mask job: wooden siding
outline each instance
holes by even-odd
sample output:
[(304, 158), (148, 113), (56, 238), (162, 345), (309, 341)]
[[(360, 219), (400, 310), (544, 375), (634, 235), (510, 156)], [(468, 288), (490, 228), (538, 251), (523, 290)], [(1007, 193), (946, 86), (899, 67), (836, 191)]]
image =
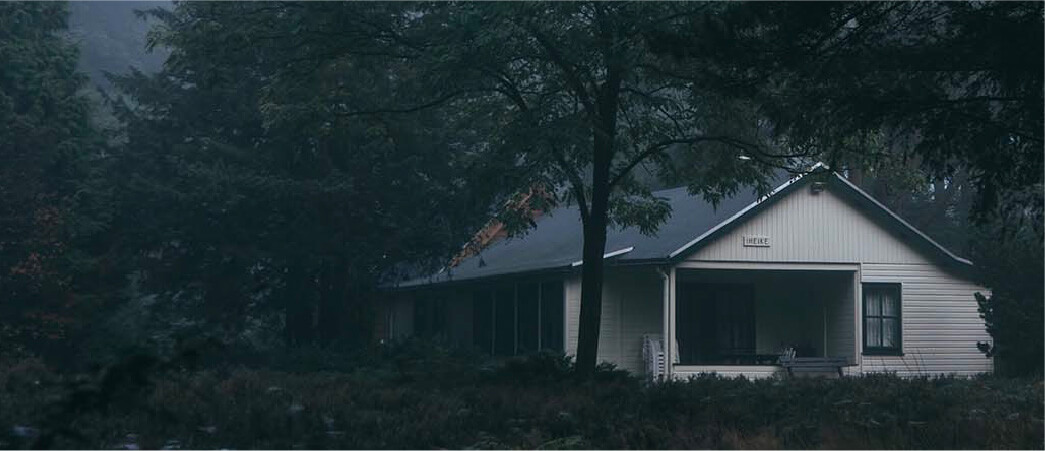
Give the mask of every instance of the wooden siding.
[[(828, 190), (815, 195), (803, 186), (725, 234), (708, 243), (686, 259), (692, 261), (804, 262), (842, 262), (927, 264), (928, 259), (913, 249), (896, 236), (873, 222), (863, 211), (851, 205), (844, 199)], [(770, 247), (743, 247), (744, 235), (769, 237)]]
[(862, 282), (901, 283), (902, 309), (902, 332), (903, 356), (863, 356), (861, 368), (865, 372), (895, 372), (902, 375), (947, 374), (970, 375), (993, 371), (993, 361), (976, 349), (976, 343), (990, 341), (973, 295), (977, 291), (987, 293), (985, 289), (932, 265), (892, 264), (870, 264), (863, 264)]
[(858, 280), (855, 275), (847, 280), (837, 281), (826, 287), (834, 295), (830, 297), (827, 306), (827, 355), (834, 357), (846, 357), (853, 365), (859, 361), (858, 351), (856, 347), (858, 334), (856, 327), (856, 311), (860, 306), (855, 300), (857, 288), (855, 284)]
[(581, 290), (581, 279), (579, 275), (575, 275), (565, 279), (564, 283), (565, 315), (565, 354), (576, 356), (578, 336), (579, 315)]
[[(663, 314), (662, 279), (650, 268), (637, 269), (619, 269), (607, 271), (603, 289), (603, 300), (599, 347), (596, 359), (600, 362), (609, 362), (636, 374), (641, 374), (645, 371), (642, 359), (642, 335), (647, 334), (663, 334)], [(578, 337), (580, 302), (580, 276), (568, 278), (565, 283), (566, 301), (566, 352), (571, 355), (576, 355)]]
[(620, 308), (621, 328), (618, 360), (620, 366), (637, 374), (643, 374), (645, 369), (642, 352), (643, 335), (648, 334), (663, 335), (663, 280), (650, 268), (645, 270), (630, 272), (629, 277), (615, 277), (613, 283), (617, 288)]

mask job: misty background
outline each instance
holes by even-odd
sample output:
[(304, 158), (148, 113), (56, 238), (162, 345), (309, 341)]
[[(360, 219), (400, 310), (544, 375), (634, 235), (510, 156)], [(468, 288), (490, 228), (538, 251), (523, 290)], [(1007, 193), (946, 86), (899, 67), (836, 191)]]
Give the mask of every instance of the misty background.
[[(137, 16), (136, 11), (158, 8), (170, 9), (173, 5), (170, 1), (149, 2), (145, 1), (115, 1), (111, 2), (69, 2), (69, 37), (80, 49), (79, 70), (90, 78), (85, 88), (93, 100), (100, 100), (100, 91), (111, 92), (114, 87), (104, 74), (121, 74), (136, 70), (147, 74), (158, 73), (170, 52), (167, 48), (159, 47), (151, 51), (146, 48), (148, 30), (156, 24), (157, 20)], [(111, 120), (107, 111), (100, 112), (103, 122)]]

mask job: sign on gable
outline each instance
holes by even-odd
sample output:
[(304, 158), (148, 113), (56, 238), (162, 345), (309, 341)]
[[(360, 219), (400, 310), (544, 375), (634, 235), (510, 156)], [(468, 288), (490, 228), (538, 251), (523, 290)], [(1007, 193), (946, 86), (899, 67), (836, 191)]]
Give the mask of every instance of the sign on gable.
[(743, 235), (743, 246), (748, 247), (770, 247), (770, 242), (768, 236), (756, 235)]

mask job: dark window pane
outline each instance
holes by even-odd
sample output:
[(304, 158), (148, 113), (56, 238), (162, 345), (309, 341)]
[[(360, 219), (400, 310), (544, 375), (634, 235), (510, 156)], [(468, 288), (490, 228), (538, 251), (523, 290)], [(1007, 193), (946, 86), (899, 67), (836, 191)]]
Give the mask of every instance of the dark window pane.
[(414, 311), (414, 330), (416, 336), (424, 338), (431, 338), (436, 337), (444, 332), (445, 314), (445, 305), (441, 298), (429, 296), (415, 298)]
[(445, 316), (445, 304), (442, 299), (434, 297), (426, 297), (418, 300), (415, 304), (415, 329), (419, 337), (428, 338), (433, 338), (438, 337), (444, 332)]
[(542, 349), (560, 352), (564, 350), (563, 338), (564, 318), (563, 285), (561, 281), (541, 283), (541, 290), (540, 327)]
[(488, 290), (477, 290), (473, 295), (473, 343), (476, 348), (483, 352), (492, 353), (493, 335), (492, 331), (493, 319), (493, 315), (492, 292)]
[(898, 317), (900, 314), (899, 310), (900, 308), (897, 293), (890, 289), (880, 291), (882, 306), (882, 316)]
[(714, 298), (710, 296), (706, 285), (700, 284), (684, 284), (678, 291), (679, 298), (676, 307), (676, 333), (677, 351), (681, 363), (696, 363), (712, 352), (715, 332), (715, 308)]
[(524, 354), (538, 351), (538, 285), (534, 283), (529, 284), (522, 284), (518, 286), (517, 312), (518, 349), (516, 354)]
[(865, 329), (866, 345), (868, 347), (881, 347), (882, 341), (881, 321), (877, 318), (868, 318)]
[(879, 289), (871, 289), (866, 292), (866, 314), (873, 317), (880, 316), (882, 311), (882, 297)]
[(420, 298), (416, 298), (414, 302), (413, 317), (414, 331), (414, 335), (418, 337), (428, 337), (428, 328), (427, 326), (429, 321), (428, 302), (424, 299)]
[(881, 346), (885, 348), (894, 348), (899, 346), (899, 321), (894, 318), (882, 318), (882, 342)]
[(495, 290), (494, 313), (495, 318), (494, 333), (495, 337), (494, 348), (495, 355), (510, 356), (515, 354), (515, 300), (514, 285), (506, 285)]
[(676, 307), (676, 333), (680, 362), (684, 364), (724, 364), (743, 363), (751, 359), (755, 351), (755, 319), (753, 289), (751, 285), (694, 283), (682, 285)]

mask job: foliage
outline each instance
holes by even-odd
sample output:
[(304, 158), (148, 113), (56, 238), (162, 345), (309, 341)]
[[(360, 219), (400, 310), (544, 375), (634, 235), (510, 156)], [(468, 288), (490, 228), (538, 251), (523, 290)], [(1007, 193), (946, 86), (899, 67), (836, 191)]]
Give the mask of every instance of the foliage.
[[(298, 57), (294, 60), (322, 73), (367, 61), (368, 67), (395, 68), (393, 84), (379, 78), (377, 85), (387, 93), (361, 102), (356, 91), (345, 90), (324, 98), (307, 111), (329, 116), (368, 117), (433, 110), (444, 122), (455, 125), (459, 136), (476, 137), (470, 148), (499, 163), (506, 176), (483, 188), (506, 197), (536, 187), (549, 194), (546, 203), (576, 202), (584, 230), (581, 313), (578, 360), (582, 375), (593, 371), (600, 324), (602, 269), (607, 226), (638, 226), (644, 233), (653, 233), (671, 212), (664, 200), (653, 197), (648, 186), (637, 182), (633, 170), (647, 164), (714, 201), (747, 185), (764, 191), (772, 166), (786, 164), (789, 156), (767, 150), (759, 125), (745, 106), (699, 88), (648, 52), (642, 33), (676, 24), (679, 18), (703, 14), (708, 5), (571, 3), (567, 4), (466, 4), (340, 5), (276, 8), (250, 18), (236, 29), (261, 30), (264, 37), (277, 37)], [(501, 219), (518, 233), (531, 224), (528, 218), (515, 218), (511, 209), (501, 212)], [(273, 77), (294, 82), (299, 76), (298, 67), (286, 67)]]
[(160, 70), (167, 55), (163, 48), (150, 52), (145, 49), (145, 36), (151, 26), (155, 24), (145, 20), (136, 20), (135, 11), (158, 7), (171, 8), (170, 2), (145, 1), (125, 1), (121, 2), (69, 2), (69, 34), (71, 39), (80, 45), (81, 53), (78, 66), (90, 79), (92, 88), (111, 90), (111, 85), (105, 75), (107, 73), (124, 73), (134, 68), (145, 73), (153, 73)]
[[(634, 378), (596, 371), (599, 382), (578, 383), (568, 371), (545, 372), (549, 365), (559, 368), (564, 361), (548, 355), (493, 367), (459, 356), (409, 346), (374, 350), (377, 363), (345, 371), (284, 372), (229, 365), (198, 371), (171, 369), (156, 374), (145, 388), (118, 388), (104, 405), (93, 402), (71, 421), (80, 436), (54, 435), (50, 447), (114, 448), (132, 445), (145, 448), (431, 448), (763, 448), (1041, 448), (1043, 394), (1041, 381), (995, 378), (900, 378), (884, 375), (839, 379), (808, 378), (755, 380), (709, 377), (644, 387)], [(0, 411), (1, 447), (20, 447), (56, 432), (43, 426), (56, 405), (68, 405), (70, 376), (57, 376), (35, 360), (0, 365), (0, 400), (6, 408)], [(527, 366), (542, 369), (521, 378), (511, 377)], [(452, 372), (430, 372), (442, 368), (458, 368)], [(75, 386), (100, 384), (87, 379)]]
[[(348, 91), (362, 101), (387, 93), (374, 87), (375, 80), (387, 75), (388, 67), (368, 69), (348, 59), (330, 62), (352, 66), (297, 72), (292, 80), (274, 76), (292, 63), (284, 42), (253, 36), (273, 29), (259, 22), (286, 5), (242, 3), (180, 3), (171, 11), (157, 9), (148, 12), (162, 24), (150, 35), (150, 45), (166, 47), (171, 53), (162, 71), (152, 76), (136, 72), (112, 78), (122, 95), (113, 100), (125, 134), (109, 179), (118, 195), (118, 212), (114, 227), (122, 231), (117, 247), (134, 275), (129, 291), (134, 302), (147, 303), (144, 331), (168, 340), (205, 333), (235, 344), (275, 328), (285, 344), (301, 345), (366, 342), (374, 313), (366, 302), (381, 281), (403, 270), (406, 262), (420, 264), (447, 256), (481, 220), (490, 201), (486, 191), (474, 187), (474, 180), (485, 176), (484, 161), (465, 152), (454, 152), (455, 139), (431, 117), (416, 116), (395, 123), (379, 117), (362, 118), (323, 113), (321, 102)], [(292, 20), (278, 23), (293, 27)]]
[(91, 126), (91, 104), (80, 94), (85, 78), (76, 71), (77, 49), (62, 36), (68, 15), (62, 3), (6, 3), (0, 6), (0, 162), (0, 304), (0, 355), (11, 352), (67, 356), (60, 344), (77, 336), (86, 321), (98, 314), (104, 300), (91, 294), (103, 292), (114, 280), (95, 245), (105, 239), (102, 233), (108, 212), (105, 188), (86, 182), (104, 161), (104, 136)]
[[(135, 72), (112, 79), (122, 94), (114, 103), (124, 134), (107, 182), (117, 197), (113, 229), (122, 231), (113, 247), (125, 272), (133, 272), (125, 314), (140, 310), (158, 342), (204, 333), (235, 342), (264, 324), (285, 323), (285, 343), (302, 344), (365, 340), (371, 312), (358, 300), (367, 298), (380, 280), (393, 280), (409, 262), (442, 261), (494, 207), (535, 186), (552, 195), (537, 201), (580, 203), (586, 238), (581, 360), (590, 371), (598, 335), (601, 265), (607, 225), (636, 225), (651, 234), (671, 211), (632, 175), (636, 167), (653, 164), (666, 175), (715, 201), (747, 184), (763, 190), (774, 159), (784, 158), (766, 150), (761, 131), (746, 105), (703, 91), (647, 53), (642, 32), (676, 23), (678, 17), (703, 13), (704, 6), (599, 4), (330, 4), (178, 3), (173, 11), (153, 10), (148, 14), (161, 23), (150, 35), (150, 47), (171, 52), (162, 72), (151, 76)], [(496, 210), (513, 230), (524, 229), (530, 222)]]
[[(1042, 143), (1043, 65), (1043, 5), (1035, 2), (983, 3), (957, 2), (953, 3), (890, 3), (740, 4), (704, 22), (694, 22), (688, 31), (658, 30), (650, 36), (658, 50), (695, 63), (713, 62), (718, 70), (700, 80), (729, 88), (732, 95), (752, 100), (791, 146), (816, 146), (839, 149), (860, 160), (872, 159), (879, 153), (897, 152), (916, 159), (935, 175), (944, 175), (965, 166), (977, 191), (977, 214), (991, 214), (997, 206), (1023, 207), (1005, 203), (1006, 193), (1041, 184), (1043, 171)], [(872, 153), (863, 146), (872, 138), (876, 141)], [(1040, 212), (1042, 204), (1040, 195), (1032, 206)]]
[[(194, 337), (214, 337), (233, 353), (281, 367), (305, 366), (325, 356), (311, 347), (358, 345), (369, 339), (375, 287), (437, 267), (492, 213), (521, 234), (532, 223), (497, 208), (525, 191), (551, 194), (537, 202), (580, 204), (586, 234), (579, 368), (593, 371), (599, 324), (603, 246), (607, 227), (633, 225), (651, 234), (671, 211), (634, 172), (644, 170), (714, 200), (748, 186), (764, 191), (771, 169), (825, 152), (843, 168), (867, 173), (865, 186), (914, 223), (959, 246), (968, 232), (961, 216), (975, 200), (981, 228), (974, 248), (993, 296), (980, 305), (996, 341), (983, 349), (1016, 363), (1040, 349), (1042, 170), (1041, 5), (1028, 3), (706, 4), (185, 3), (148, 13), (158, 24), (148, 45), (171, 56), (159, 74), (132, 72), (114, 77), (113, 109), (123, 127), (115, 138), (94, 130), (74, 47), (65, 40), (66, 15), (62, 4), (6, 4), (0, 7), (0, 235), (0, 353), (39, 353), (84, 342), (83, 353), (96, 357), (138, 344), (169, 358)], [(557, 376), (564, 362), (546, 361), (544, 369)], [(297, 357), (279, 349), (286, 344), (306, 347)]]
[(980, 346), (987, 355), (994, 357), (1000, 373), (1040, 376), (1045, 369), (1045, 349), (1042, 338), (1045, 334), (1045, 288), (1041, 280), (1045, 271), (1045, 252), (1042, 222), (1029, 222), (1024, 218), (995, 220), (981, 227), (974, 251), (974, 257), (983, 269), (983, 278), (987, 286), (993, 288), (989, 294), (976, 294), (979, 310), (994, 341)]

